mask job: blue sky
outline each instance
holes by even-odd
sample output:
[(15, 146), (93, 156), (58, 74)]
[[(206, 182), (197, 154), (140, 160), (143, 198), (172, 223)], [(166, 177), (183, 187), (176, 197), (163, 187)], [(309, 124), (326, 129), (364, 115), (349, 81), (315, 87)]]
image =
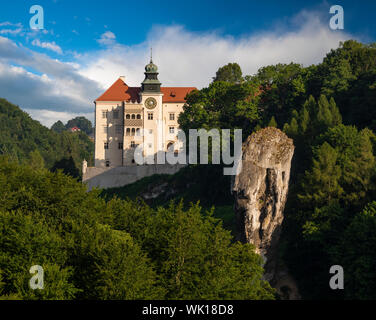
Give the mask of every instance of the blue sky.
[[(93, 119), (93, 100), (107, 87), (121, 75), (125, 75), (127, 84), (137, 86), (143, 77), (143, 67), (148, 59), (149, 47), (153, 46), (154, 60), (160, 68), (160, 79), (164, 85), (193, 86), (202, 87), (207, 85), (219, 67), (229, 62), (239, 62), (245, 74), (253, 74), (262, 66), (281, 62), (288, 63), (292, 61), (306, 65), (320, 62), (327, 52), (341, 41), (352, 38), (365, 42), (376, 42), (376, 1), (266, 1), (192, 0), (188, 1), (154, 0), (125, 1), (111, 0), (75, 0), (26, 1), (14, 0), (0, 5), (0, 95), (19, 105), (42, 123), (49, 126), (58, 119), (65, 121), (76, 115), (83, 115)], [(329, 7), (334, 4), (343, 5), (345, 16), (345, 29), (333, 31), (329, 27)], [(29, 28), (30, 13), (29, 8), (35, 4), (41, 5), (44, 10), (44, 30), (36, 31)]]

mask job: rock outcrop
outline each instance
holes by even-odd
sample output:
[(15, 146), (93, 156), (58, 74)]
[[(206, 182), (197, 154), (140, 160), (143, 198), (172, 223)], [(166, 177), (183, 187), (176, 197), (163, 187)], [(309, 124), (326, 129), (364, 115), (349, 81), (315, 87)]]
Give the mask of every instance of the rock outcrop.
[[(232, 191), (235, 197), (235, 211), (238, 227), (238, 240), (252, 244), (256, 247), (256, 251), (264, 258), (265, 277), (273, 286), (278, 286), (278, 275), (285, 274), (290, 277), (286, 271), (278, 269), (278, 243), (280, 235), (284, 208), (287, 198), (291, 164), (294, 151), (293, 141), (277, 128), (269, 127), (251, 134), (243, 144), (242, 162), (240, 171), (232, 180)], [(294, 284), (291, 284), (287, 290), (294, 291)]]

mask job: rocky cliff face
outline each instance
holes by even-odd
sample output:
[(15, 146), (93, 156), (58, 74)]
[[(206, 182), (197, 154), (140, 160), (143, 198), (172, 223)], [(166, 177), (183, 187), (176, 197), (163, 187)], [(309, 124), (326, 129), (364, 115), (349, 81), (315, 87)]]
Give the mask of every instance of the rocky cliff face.
[[(235, 212), (237, 220), (240, 241), (251, 243), (256, 246), (256, 251), (265, 259), (265, 279), (271, 282), (278, 290), (278, 282), (284, 284), (292, 282), (285, 277), (290, 277), (286, 270), (278, 269), (278, 242), (280, 235), (282, 222), (284, 217), (283, 212), (287, 198), (291, 164), (294, 148), (293, 141), (277, 128), (269, 127), (252, 134), (243, 144), (242, 164), (240, 172), (233, 178), (232, 191), (235, 197)], [(281, 291), (290, 291), (290, 299), (295, 294), (296, 285), (292, 283)], [(283, 281), (277, 277), (282, 274)]]

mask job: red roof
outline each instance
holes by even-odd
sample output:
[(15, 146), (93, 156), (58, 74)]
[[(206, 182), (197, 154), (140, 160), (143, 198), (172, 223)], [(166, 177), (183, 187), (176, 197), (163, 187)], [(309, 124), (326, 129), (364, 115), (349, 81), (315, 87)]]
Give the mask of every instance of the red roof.
[[(140, 87), (129, 87), (124, 81), (119, 78), (118, 80), (114, 82), (112, 86), (108, 89), (98, 98), (94, 101), (116, 101), (139, 102), (139, 93), (141, 89)], [(174, 103), (185, 102), (185, 98), (187, 94), (194, 90), (198, 90), (194, 87), (161, 87), (161, 91), (164, 95), (163, 96), (163, 103)]]

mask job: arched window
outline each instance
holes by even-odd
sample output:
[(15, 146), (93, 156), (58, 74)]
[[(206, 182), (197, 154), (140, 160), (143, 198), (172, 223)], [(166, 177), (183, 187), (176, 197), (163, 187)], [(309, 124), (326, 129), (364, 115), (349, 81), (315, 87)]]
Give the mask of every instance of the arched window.
[(141, 114), (137, 114), (137, 119), (141, 119)]
[(136, 131), (136, 136), (139, 136), (140, 134), (140, 128), (137, 128)]
[(131, 119), (135, 119), (135, 114), (132, 114)]
[(131, 135), (134, 136), (135, 134), (135, 128), (132, 128), (131, 131)]
[(127, 128), (126, 131), (126, 135), (129, 136), (130, 134), (130, 128)]
[(128, 114), (126, 114), (126, 119), (130, 119), (130, 115)]

